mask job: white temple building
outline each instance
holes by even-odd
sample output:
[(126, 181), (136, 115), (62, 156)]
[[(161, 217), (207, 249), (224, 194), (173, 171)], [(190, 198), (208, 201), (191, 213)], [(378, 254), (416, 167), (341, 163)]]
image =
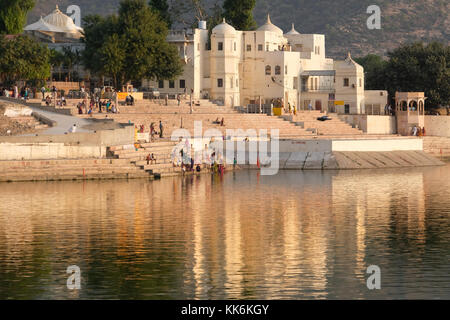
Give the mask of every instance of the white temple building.
[(155, 81), (143, 80), (143, 86), (156, 87), (163, 94), (193, 93), (194, 99), (207, 98), (231, 106), (245, 106), (249, 104), (266, 103), (270, 103), (274, 99), (281, 99), (300, 109), (309, 109), (335, 111), (342, 113), (358, 114), (362, 113), (381, 114), (387, 102), (387, 91), (364, 91), (364, 68), (356, 63), (349, 54), (344, 61), (335, 61), (325, 56), (325, 36), (320, 34), (303, 34), (295, 30), (294, 25), (290, 31), (286, 33), (272, 23), (268, 14), (266, 23), (254, 31), (239, 31), (224, 21), (214, 28), (209, 42), (206, 23), (201, 21), (195, 30), (170, 31), (167, 41), (177, 46), (184, 65), (184, 73), (176, 79)]
[(51, 13), (45, 17), (41, 17), (38, 21), (25, 27), (23, 32), (37, 39), (42, 42), (48, 43), (49, 47), (57, 49), (64, 46), (69, 46), (75, 49), (81, 50), (85, 47), (80, 40), (83, 36), (83, 29), (77, 26), (71, 18), (59, 10), (58, 5), (56, 5), (56, 9)]

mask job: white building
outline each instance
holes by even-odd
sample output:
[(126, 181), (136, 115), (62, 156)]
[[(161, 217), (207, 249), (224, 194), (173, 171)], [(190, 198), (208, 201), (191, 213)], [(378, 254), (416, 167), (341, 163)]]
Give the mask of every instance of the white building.
[(143, 81), (143, 86), (156, 87), (164, 94), (172, 95), (185, 92), (190, 95), (192, 89), (194, 99), (205, 98), (221, 102), (229, 106), (243, 106), (260, 102), (269, 103), (274, 99), (280, 99), (302, 109), (336, 110), (340, 113), (365, 113), (365, 94), (371, 94), (370, 110), (383, 110), (387, 102), (387, 91), (368, 92), (364, 90), (364, 69), (349, 56), (343, 61), (335, 61), (325, 57), (325, 36), (317, 34), (302, 34), (296, 31), (294, 27), (286, 34), (271, 22), (268, 15), (266, 23), (254, 31), (238, 31), (224, 21), (213, 29), (209, 44), (208, 33), (205, 22), (201, 22), (196, 30), (171, 31), (167, 40), (177, 46), (185, 66), (183, 74), (176, 79), (169, 81)]
[(62, 50), (62, 47), (70, 47), (73, 51), (77, 50), (81, 52), (85, 47), (81, 40), (83, 36), (83, 29), (75, 25), (74, 21), (68, 16), (62, 13), (59, 9), (57, 4), (54, 11), (45, 17), (41, 17), (38, 21), (25, 27), (24, 29), (24, 33), (33, 37), (40, 41), (48, 44), (48, 47), (58, 50)]

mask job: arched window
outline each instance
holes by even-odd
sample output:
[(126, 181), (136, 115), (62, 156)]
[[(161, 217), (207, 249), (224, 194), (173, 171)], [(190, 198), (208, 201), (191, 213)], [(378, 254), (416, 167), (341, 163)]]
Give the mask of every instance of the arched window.
[(407, 111), (407, 102), (406, 101), (402, 101), (401, 104), (401, 111)]
[(270, 65), (266, 65), (265, 70), (265, 74), (267, 75), (271, 75), (271, 66)]
[(280, 75), (281, 73), (281, 68), (278, 64), (275, 68), (275, 75)]
[(411, 100), (413, 101), (410, 101), (409, 106), (409, 110), (412, 111), (417, 111), (417, 102), (415, 100)]

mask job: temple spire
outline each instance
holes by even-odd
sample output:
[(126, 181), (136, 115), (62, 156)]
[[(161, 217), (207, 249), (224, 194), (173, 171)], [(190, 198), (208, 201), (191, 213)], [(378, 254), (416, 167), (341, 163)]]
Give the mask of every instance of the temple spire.
[(270, 19), (270, 15), (268, 12), (267, 17), (267, 22), (265, 23), (269, 24), (272, 24)]

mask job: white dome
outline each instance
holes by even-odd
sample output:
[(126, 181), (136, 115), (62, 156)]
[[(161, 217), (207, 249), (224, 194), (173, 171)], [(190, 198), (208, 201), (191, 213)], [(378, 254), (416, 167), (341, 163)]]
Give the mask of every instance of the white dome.
[(285, 34), (290, 35), (300, 35), (300, 34), (299, 32), (295, 30), (294, 23), (292, 23), (292, 29), (288, 32)]
[(24, 29), (24, 31), (36, 31), (53, 32), (57, 32), (59, 33), (64, 32), (64, 31), (57, 27), (52, 25), (45, 22), (42, 17), (41, 17), (39, 21), (30, 25), (26, 26)]
[(266, 31), (276, 33), (283, 35), (283, 30), (278, 27), (272, 24), (270, 18), (269, 13), (267, 16), (267, 22), (256, 30), (259, 31)]
[(44, 18), (43, 19), (45, 22), (60, 29), (64, 32), (73, 33), (79, 32), (83, 30), (82, 28), (77, 27), (71, 18), (64, 14), (59, 10), (58, 6), (56, 6), (56, 9), (50, 14)]
[(229, 33), (235, 34), (236, 30), (236, 29), (227, 23), (226, 24), (225, 18), (224, 18), (222, 23), (213, 28), (212, 33), (222, 34)]

